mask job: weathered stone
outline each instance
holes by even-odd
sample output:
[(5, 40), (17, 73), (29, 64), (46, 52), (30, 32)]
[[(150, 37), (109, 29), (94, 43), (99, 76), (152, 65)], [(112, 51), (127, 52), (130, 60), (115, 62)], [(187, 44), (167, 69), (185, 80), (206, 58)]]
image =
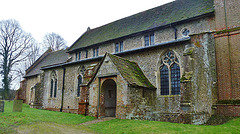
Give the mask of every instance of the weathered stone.
[(13, 105), (13, 112), (22, 112), (22, 108), (23, 100), (14, 100)]
[[(240, 63), (239, 38), (239, 29), (238, 12), (239, 8), (233, 8), (236, 1), (225, 3), (226, 9), (222, 9), (224, 4), (223, 0), (215, 0), (215, 14), (211, 14), (206, 16), (200, 16), (191, 21), (187, 21), (183, 23), (176, 22), (173, 26), (169, 26), (143, 31), (137, 34), (128, 35), (96, 44), (69, 53), (69, 58), (76, 62), (68, 63), (63, 62), (66, 69), (65, 82), (63, 84), (63, 68), (60, 66), (43, 70), (42, 74), (35, 77), (28, 78), (26, 94), (27, 94), (27, 104), (32, 100), (42, 100), (42, 104), (44, 109), (59, 111), (62, 106), (64, 112), (78, 113), (83, 114), (87, 113), (91, 116), (100, 117), (106, 116), (106, 94), (103, 86), (105, 81), (112, 80), (116, 83), (116, 98), (115, 117), (122, 119), (142, 119), (199, 124), (204, 123), (215, 112), (212, 108), (218, 100), (240, 100), (240, 94), (239, 89), (240, 85), (239, 78), (240, 74), (239, 67)], [(143, 73), (153, 86), (157, 87), (157, 90), (147, 90), (142, 87), (133, 87), (129, 85), (128, 81), (119, 71), (110, 59), (107, 56), (102, 63), (101, 58), (93, 56), (93, 48), (99, 47), (99, 56), (103, 56), (106, 52), (111, 53), (115, 53), (115, 43), (123, 41), (123, 53), (116, 53), (122, 58), (136, 62)], [(163, 64), (161, 59), (167, 51), (173, 52), (175, 56), (172, 63), (178, 64), (180, 68), (180, 76), (181, 80), (180, 87), (180, 94), (161, 95), (161, 83), (160, 70)], [(239, 116), (239, 106), (231, 105), (218, 105), (216, 111), (217, 113), (229, 116)], [(58, 81), (57, 88), (57, 97), (50, 97), (51, 81), (50, 76), (53, 71), (56, 72), (56, 76)], [(154, 33), (154, 46), (145, 47), (145, 36)], [(35, 97), (30, 97), (31, 89), (38, 83), (42, 83), (37, 97), (35, 89)], [(77, 78), (82, 75), (83, 81), (81, 88), (81, 95), (77, 97)], [(190, 34), (187, 36), (182, 34), (182, 29), (188, 29)], [(79, 56), (79, 52), (82, 59), (78, 61), (76, 54)], [(225, 18), (224, 10), (227, 10), (227, 18)], [(214, 30), (220, 30), (213, 36)], [(225, 19), (227, 19), (229, 26), (226, 26)], [(171, 68), (173, 64), (169, 64), (167, 68)], [(86, 49), (89, 55), (86, 58)], [(98, 68), (93, 66), (102, 66)], [(62, 94), (63, 88), (65, 92)], [(218, 91), (216, 85), (218, 84)], [(187, 40), (181, 40), (187, 38)]]

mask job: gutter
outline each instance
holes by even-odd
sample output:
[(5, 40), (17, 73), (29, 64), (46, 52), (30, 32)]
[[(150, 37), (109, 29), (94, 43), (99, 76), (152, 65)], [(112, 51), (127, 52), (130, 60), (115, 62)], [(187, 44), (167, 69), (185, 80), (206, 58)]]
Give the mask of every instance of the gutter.
[[(189, 41), (192, 38), (190, 37), (185, 37), (183, 38), (170, 41), (157, 44), (150, 46), (142, 47), (134, 49), (128, 50), (122, 52), (116, 53), (114, 53), (114, 55), (118, 55), (118, 56), (134, 52), (150, 49), (156, 48), (156, 47), (168, 45), (181, 42)], [(85, 59), (78, 61), (66, 63), (57, 64), (48, 66), (41, 67), (41, 70), (44, 70), (52, 68), (57, 67), (63, 66), (76, 64), (86, 62), (92, 61), (96, 61), (101, 59), (105, 56), (99, 56), (97, 57), (96, 57)]]
[(64, 91), (65, 87), (64, 88), (65, 82), (65, 76), (66, 68), (65, 67), (61, 67), (63, 68), (63, 79), (62, 92), (62, 96), (61, 105), (60, 112), (62, 112), (63, 108), (64, 95)]

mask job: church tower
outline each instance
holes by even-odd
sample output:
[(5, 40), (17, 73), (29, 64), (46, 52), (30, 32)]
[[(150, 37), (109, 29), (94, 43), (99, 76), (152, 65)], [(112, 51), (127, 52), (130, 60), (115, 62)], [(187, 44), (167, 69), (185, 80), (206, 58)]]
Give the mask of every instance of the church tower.
[(218, 93), (217, 114), (228, 116), (240, 116), (240, 7), (240, 0), (214, 0), (215, 8), (216, 34), (215, 32), (216, 58), (217, 67), (218, 89)]

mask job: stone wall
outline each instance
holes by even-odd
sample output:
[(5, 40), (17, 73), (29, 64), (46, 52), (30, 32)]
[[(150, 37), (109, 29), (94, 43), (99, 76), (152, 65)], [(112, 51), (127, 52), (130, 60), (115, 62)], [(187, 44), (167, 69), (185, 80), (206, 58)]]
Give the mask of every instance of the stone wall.
[[(80, 91), (81, 91), (80, 96), (77, 96), (77, 86), (78, 82), (77, 80), (79, 75), (81, 75), (83, 82), (82, 84), (86, 84), (88, 82), (89, 78), (87, 78), (89, 73), (86, 73), (86, 77), (85, 75), (85, 71), (87, 71), (89, 66), (94, 65), (92, 64), (96, 65), (95, 62), (89, 62), (87, 63), (82, 63), (66, 66), (65, 76), (64, 91), (63, 110), (63, 112), (74, 113), (78, 113), (79, 106), (79, 102), (81, 102), (81, 100), (85, 101), (86, 96), (84, 96), (85, 93), (82, 86)], [(53, 110), (59, 111), (61, 107), (62, 97), (63, 77), (63, 68), (59, 67), (58, 68), (50, 69), (44, 71), (44, 77), (43, 79), (44, 83), (43, 88), (44, 86), (44, 105), (43, 105), (45, 109), (54, 108)], [(58, 82), (57, 87), (57, 97), (55, 98), (50, 98), (50, 75), (53, 70), (57, 73), (57, 78)], [(92, 75), (92, 72), (90, 72), (90, 75)]]
[(16, 94), (15, 99), (19, 100), (23, 100), (23, 103), (26, 103), (26, 92), (27, 82), (28, 81), (24, 80), (20, 82), (20, 87), (17, 91)]
[[(160, 47), (150, 50), (143, 51), (140, 53), (132, 53), (123, 57), (133, 61), (137, 62), (144, 73), (150, 81), (158, 87), (157, 91), (156, 108), (154, 115), (157, 120), (171, 121), (175, 122), (180, 120), (180, 118), (188, 118), (181, 116), (185, 115), (192, 120), (190, 123), (200, 124), (206, 122), (207, 118), (212, 114), (212, 104), (215, 104), (217, 100), (216, 79), (216, 73), (214, 41), (212, 33), (201, 33), (199, 34), (191, 35), (191, 40), (180, 44), (170, 44), (171, 46)], [(163, 96), (160, 95), (160, 87), (158, 84), (157, 77), (156, 77), (159, 67), (160, 58), (167, 50), (171, 50), (175, 52), (179, 60), (181, 69), (180, 68), (182, 78), (185, 74), (190, 74), (189, 79), (182, 81), (181, 86), (181, 95), (177, 95)], [(186, 53), (191, 50), (191, 53)], [(188, 120), (183, 122), (189, 122)]]
[(128, 91), (129, 101), (127, 106), (126, 107), (126, 119), (131, 119), (150, 120), (154, 120), (155, 116), (154, 118), (153, 114), (155, 110), (156, 100), (155, 102), (156, 96), (156, 92), (153, 88), (153, 90), (145, 89), (147, 88), (137, 87), (128, 87)]
[[(157, 44), (175, 40), (175, 27), (177, 30), (177, 40), (185, 37), (182, 33), (182, 29), (186, 28), (190, 30), (190, 34), (191, 40), (173, 43), (165, 45), (125, 54), (124, 55), (118, 54), (122, 57), (137, 62), (143, 72), (153, 85), (157, 87), (157, 91), (149, 91), (142, 88), (129, 88), (126, 81), (123, 79), (108, 57), (105, 59), (92, 83), (89, 86), (89, 104), (88, 111), (90, 116), (100, 117), (104, 116), (103, 99), (103, 91), (100, 89), (100, 99), (98, 93), (99, 88), (106, 79), (113, 79), (117, 85), (117, 100), (116, 117), (124, 119), (126, 118), (133, 119), (145, 119), (167, 121), (200, 124), (204, 123), (210, 116), (213, 112), (212, 108), (212, 104), (216, 103), (217, 98), (216, 93), (216, 77), (215, 48), (213, 35), (211, 31), (215, 29), (213, 16), (183, 24), (170, 28), (154, 31), (155, 39), (155, 44)], [(160, 95), (159, 74), (160, 58), (169, 50), (173, 51), (176, 55), (179, 61), (180, 67), (180, 74), (183, 79), (181, 82), (181, 95), (168, 95), (164, 96)], [(79, 68), (86, 67), (98, 61), (92, 61), (90, 62), (82, 62), (77, 64), (65, 66), (66, 67), (63, 111), (77, 113), (79, 106), (79, 102), (82, 98), (76, 96), (76, 87), (77, 83), (76, 79), (79, 74)], [(61, 68), (57, 68), (53, 69), (57, 72), (58, 82), (58, 92), (56, 98), (49, 98), (50, 84), (49, 76), (52, 70), (45, 70), (44, 77), (44, 89), (45, 93), (44, 98), (45, 103), (44, 104), (45, 108), (59, 109), (61, 105), (61, 96), (63, 69)], [(129, 50), (145, 46), (144, 45), (144, 35), (138, 35), (124, 40), (124, 50)], [(99, 49), (99, 55), (103, 55), (106, 51), (111, 53), (115, 53), (115, 42), (102, 44)], [(89, 57), (91, 57), (92, 48), (89, 48)], [(98, 105), (98, 98), (100, 101), (100, 105)], [(72, 54), (73, 58), (76, 54)], [(139, 105), (135, 102), (139, 101)]]
[(31, 90), (36, 84), (40, 82), (40, 75), (35, 76), (26, 78), (27, 83), (26, 88), (26, 102), (24, 103), (29, 104), (30, 104)]
[[(176, 28), (177, 39), (182, 39), (180, 38), (187, 37), (182, 34), (182, 33), (185, 28), (187, 28), (189, 30), (189, 34), (196, 34), (211, 31), (215, 30), (215, 23), (214, 16), (211, 16), (204, 18), (197, 20), (196, 20), (182, 24), (177, 25), (172, 27), (159, 30), (150, 33), (152, 33), (154, 33), (155, 36), (154, 43), (157, 44), (170, 41), (175, 40), (175, 30)], [(115, 43), (122, 41), (123, 41), (123, 51), (135, 49), (137, 48), (144, 47), (144, 36), (148, 34), (150, 34), (148, 33), (145, 34), (137, 35), (129, 38), (116, 40), (116, 41), (106, 43), (99, 46), (99, 56), (103, 56), (106, 52), (111, 53), (115, 53)], [(93, 48), (96, 48), (94, 47), (88, 47), (90, 48), (85, 48), (84, 51), (81, 51), (81, 59), (86, 59), (85, 56), (85, 50), (88, 50), (88, 58), (93, 58)], [(75, 53), (71, 53), (70, 56), (72, 56), (74, 60), (75, 62), (76, 60), (76, 55)]]

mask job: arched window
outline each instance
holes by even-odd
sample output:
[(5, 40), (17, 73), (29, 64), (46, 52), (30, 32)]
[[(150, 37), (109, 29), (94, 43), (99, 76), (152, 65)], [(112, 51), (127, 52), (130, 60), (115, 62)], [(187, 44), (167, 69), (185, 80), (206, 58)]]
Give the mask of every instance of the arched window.
[(56, 73), (57, 72), (53, 71), (50, 76), (51, 77), (50, 88), (50, 95), (51, 99), (52, 97), (56, 97), (57, 95), (57, 78)]
[(168, 95), (169, 93), (169, 71), (167, 66), (165, 65), (163, 65), (160, 70), (160, 74), (161, 78), (160, 76), (161, 83), (160, 81), (161, 85), (161, 95)]
[(57, 91), (57, 79), (55, 79), (54, 90), (54, 97), (56, 97)]
[(77, 97), (81, 96), (80, 95), (80, 86), (82, 83), (82, 78), (80, 74), (78, 77), (77, 91)]
[(180, 94), (180, 71), (179, 62), (174, 52), (170, 51), (166, 52), (161, 59), (160, 72), (160, 85), (161, 95), (176, 95)]
[(50, 97), (52, 97), (53, 89), (53, 79), (51, 79), (51, 83), (50, 92)]

